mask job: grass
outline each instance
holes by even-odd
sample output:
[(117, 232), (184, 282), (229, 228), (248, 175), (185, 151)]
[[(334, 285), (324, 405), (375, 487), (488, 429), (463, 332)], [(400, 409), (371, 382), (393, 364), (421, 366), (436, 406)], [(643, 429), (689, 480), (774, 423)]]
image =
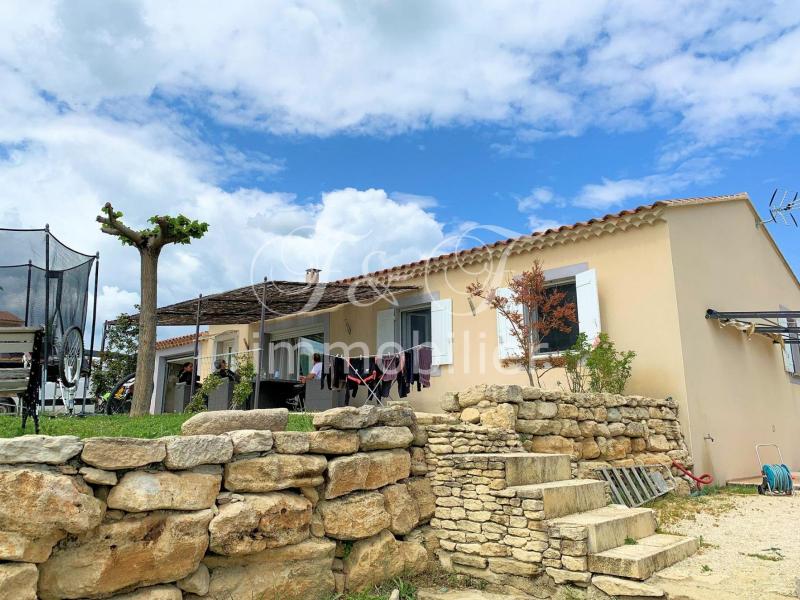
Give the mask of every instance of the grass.
[(400, 600), (416, 600), (417, 585), (414, 582), (413, 578), (409, 579), (405, 578), (395, 578), (371, 590), (367, 590), (359, 592), (350, 592), (344, 595), (340, 594), (334, 596), (329, 600), (388, 600), (393, 590), (397, 589), (400, 593)]
[(660, 527), (660, 531), (667, 532), (663, 529), (680, 521), (687, 520), (695, 521), (698, 514), (708, 514), (716, 516), (726, 512), (734, 508), (733, 496), (752, 495), (757, 493), (756, 487), (746, 486), (704, 486), (697, 495), (689, 496), (681, 496), (671, 493), (645, 504), (644, 507), (655, 509)]
[[(180, 434), (180, 426), (192, 415), (184, 414), (162, 414), (136, 417), (129, 417), (125, 415), (92, 415), (84, 417), (75, 417), (59, 416), (54, 418), (49, 416), (40, 417), (40, 433), (46, 435), (74, 435), (81, 438), (96, 437), (120, 437), (153, 438)], [(33, 433), (33, 422), (29, 419), (25, 432), (21, 431), (21, 418), (4, 414), (0, 419), (0, 438), (7, 438)], [(287, 429), (291, 431), (313, 431), (313, 415), (306, 413), (290, 413)]]
[(635, 539), (630, 537), (626, 537), (624, 541), (624, 544), (627, 545), (637, 545), (638, 543), (639, 542)]

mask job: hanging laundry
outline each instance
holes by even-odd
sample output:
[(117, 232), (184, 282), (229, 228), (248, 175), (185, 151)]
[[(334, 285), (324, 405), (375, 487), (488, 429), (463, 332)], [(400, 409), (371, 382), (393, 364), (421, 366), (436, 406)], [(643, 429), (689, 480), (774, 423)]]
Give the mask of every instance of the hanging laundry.
[(401, 370), (401, 375), (398, 379), (398, 386), (399, 396), (402, 398), (406, 397), (410, 393), (412, 384), (414, 379), (414, 350), (408, 350), (402, 353), (403, 366)]
[(423, 346), (418, 349), (418, 356), (419, 380), (423, 388), (427, 388), (431, 386), (430, 377), (432, 365), (432, 348), (429, 346)]
[(368, 388), (368, 399), (373, 395), (377, 395), (377, 391), (380, 386), (380, 381), (381, 373), (376, 362), (375, 357), (362, 357), (358, 358), (349, 359), (349, 363), (345, 396), (345, 405), (349, 405), (349, 401), (351, 396), (355, 398), (360, 385), (366, 385)]
[(346, 383), (346, 364), (344, 359), (340, 356), (331, 357), (332, 363), (332, 388), (339, 389)]

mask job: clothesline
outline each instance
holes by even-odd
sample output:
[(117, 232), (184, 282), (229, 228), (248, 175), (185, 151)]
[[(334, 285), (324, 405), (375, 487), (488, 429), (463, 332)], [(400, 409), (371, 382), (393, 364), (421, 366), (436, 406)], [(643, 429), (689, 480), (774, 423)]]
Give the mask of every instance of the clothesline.
[(318, 353), (322, 356), (332, 358), (342, 358), (346, 360), (350, 358), (356, 359), (371, 358), (382, 358), (388, 356), (395, 356), (405, 352), (417, 349), (422, 347), (426, 347), (430, 346), (430, 343), (422, 343), (394, 352), (389, 352), (381, 354), (369, 355), (360, 355), (349, 357), (345, 357), (340, 354)]

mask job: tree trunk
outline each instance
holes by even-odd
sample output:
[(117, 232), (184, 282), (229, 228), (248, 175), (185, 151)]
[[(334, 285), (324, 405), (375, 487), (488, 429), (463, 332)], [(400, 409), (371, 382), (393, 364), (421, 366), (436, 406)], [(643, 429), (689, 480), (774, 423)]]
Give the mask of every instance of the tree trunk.
[(137, 416), (149, 413), (153, 387), (156, 333), (157, 283), (157, 266), (160, 249), (153, 250), (148, 248), (140, 249), (141, 259), (141, 293), (139, 323), (139, 341), (137, 357), (136, 376), (130, 415)]

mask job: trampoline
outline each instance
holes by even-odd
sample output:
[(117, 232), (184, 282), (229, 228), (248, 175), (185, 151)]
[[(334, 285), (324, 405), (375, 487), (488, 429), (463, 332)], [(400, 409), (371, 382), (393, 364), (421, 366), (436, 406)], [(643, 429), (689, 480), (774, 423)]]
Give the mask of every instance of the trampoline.
[[(42, 332), (42, 341), (35, 352), (9, 353), (0, 354), (0, 367), (7, 368), (23, 366), (42, 370), (34, 377), (39, 385), (38, 398), (29, 398), (30, 392), (17, 392), (22, 399), (23, 417), (36, 415), (37, 399), (44, 410), (45, 387), (48, 382), (55, 383), (66, 408), (71, 412), (79, 380), (90, 376), (95, 331), (99, 254), (89, 255), (77, 251), (60, 242), (46, 225), (44, 229), (0, 229), (0, 327), (37, 329)], [(90, 276), (94, 268), (94, 300), (90, 334), (90, 350), (87, 357), (84, 346), (87, 321)]]

